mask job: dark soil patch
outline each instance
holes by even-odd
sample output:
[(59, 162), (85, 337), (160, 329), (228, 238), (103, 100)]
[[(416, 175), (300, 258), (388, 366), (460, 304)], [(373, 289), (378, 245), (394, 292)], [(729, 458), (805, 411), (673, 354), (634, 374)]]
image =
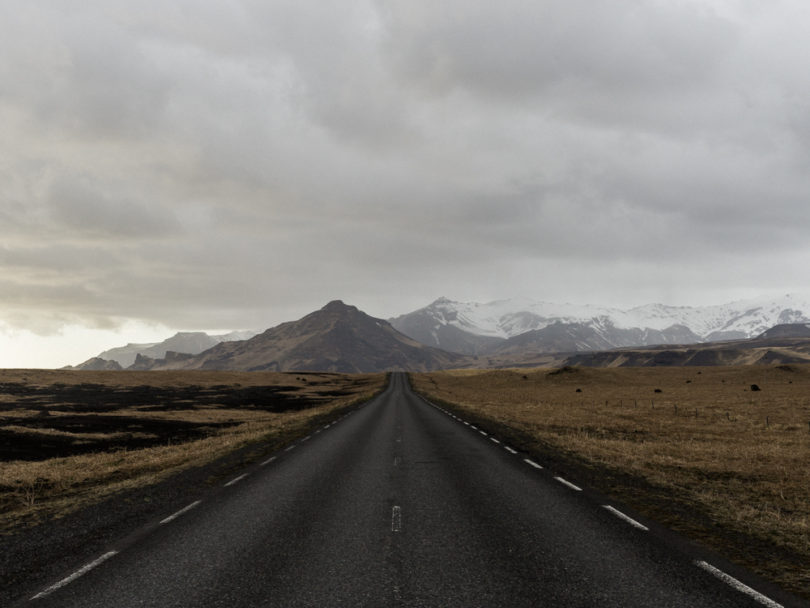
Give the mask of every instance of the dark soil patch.
[[(121, 449), (139, 449), (200, 439), (211, 435), (222, 429), (239, 424), (232, 422), (198, 424), (194, 422), (130, 417), (95, 415), (69, 415), (14, 419), (14, 425), (27, 427), (31, 432), (0, 429), (0, 461), (13, 460), (35, 461), (68, 456)], [(103, 437), (93, 438), (41, 433), (37, 433), (36, 429), (61, 431), (68, 433), (92, 433), (109, 435)]]
[[(244, 387), (236, 385), (155, 387), (146, 385), (126, 387), (88, 383), (41, 386), (22, 383), (1, 383), (0, 393), (13, 398), (0, 404), (0, 426), (26, 427), (29, 431), (0, 429), (0, 461), (17, 460), (37, 461), (51, 458), (122, 449), (139, 449), (206, 438), (238, 422), (212, 423), (162, 419), (137, 416), (118, 416), (109, 414), (126, 409), (136, 409), (141, 412), (160, 411), (192, 411), (199, 408), (216, 407), (265, 411), (278, 413), (308, 409), (349, 394), (349, 389), (328, 390), (316, 395), (295, 394), (299, 387), (281, 385)], [(20, 409), (35, 410), (38, 414), (28, 417), (3, 417), (2, 412)], [(101, 434), (109, 436), (99, 438), (42, 433), (37, 430), (52, 430), (74, 434)]]
[(117, 387), (86, 383), (74, 385), (55, 384), (45, 387), (14, 383), (0, 384), (0, 394), (15, 396), (16, 400), (0, 403), (0, 411), (15, 409), (21, 407), (59, 411), (94, 412), (108, 412), (131, 407), (144, 407), (163, 411), (189, 409), (209, 405), (257, 409), (276, 412), (304, 409), (325, 401), (331, 396), (344, 396), (348, 391), (337, 391), (315, 398), (304, 398), (289, 393), (299, 390), (292, 386), (263, 386), (251, 387), (219, 386), (209, 387), (193, 386), (161, 387), (149, 386)]

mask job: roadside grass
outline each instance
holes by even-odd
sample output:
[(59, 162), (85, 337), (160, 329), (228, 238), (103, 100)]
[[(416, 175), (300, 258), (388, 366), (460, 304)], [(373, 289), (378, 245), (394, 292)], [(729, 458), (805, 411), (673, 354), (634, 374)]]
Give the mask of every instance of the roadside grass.
[(640, 368), (475, 371), (469, 370), (410, 375), (415, 389), (430, 398), (444, 402), (484, 425), (495, 425), (525, 450), (552, 460), (554, 465), (574, 469), (582, 482), (633, 507), (643, 514), (720, 551), (732, 559), (797, 594), (810, 596), (810, 365), (766, 367)]
[[(337, 416), (339, 411), (370, 398), (385, 385), (385, 374), (364, 375), (206, 372), (80, 372), (9, 370), (0, 372), (0, 429), (5, 433), (4, 440), (28, 442), (53, 438), (72, 441), (77, 449), (88, 442), (99, 447), (91, 452), (39, 460), (7, 460), (0, 463), (0, 534), (53, 517), (61, 517), (79, 508), (102, 500), (118, 492), (154, 484), (187, 468), (201, 466), (240, 448), (254, 444), (258, 447), (257, 456), (282, 447), (307, 433), (313, 427)], [(110, 411), (107, 403), (91, 403), (90, 409), (103, 407), (106, 427), (104, 432), (70, 432), (57, 428), (30, 428), (25, 423), (59, 427), (59, 418), (69, 416), (73, 422), (99, 418), (84, 404), (60, 401), (60, 395), (71, 395), (77, 386), (87, 387), (89, 382), (105, 390), (126, 391), (138, 386), (140, 398), (149, 400), (147, 387), (184, 391), (190, 388), (216, 393), (204, 406), (191, 402), (174, 405), (183, 409), (153, 410), (162, 404), (130, 405)], [(160, 444), (140, 449), (103, 449), (105, 440), (138, 438), (139, 433), (115, 427), (118, 419), (128, 422), (171, 421), (203, 425), (205, 437), (178, 442), (141, 433)], [(284, 393), (275, 412), (272, 399), (260, 409), (253, 401), (225, 406), (210, 402), (246, 386), (258, 389), (284, 388)], [(2, 391), (13, 385), (13, 393), (24, 396), (15, 400)]]

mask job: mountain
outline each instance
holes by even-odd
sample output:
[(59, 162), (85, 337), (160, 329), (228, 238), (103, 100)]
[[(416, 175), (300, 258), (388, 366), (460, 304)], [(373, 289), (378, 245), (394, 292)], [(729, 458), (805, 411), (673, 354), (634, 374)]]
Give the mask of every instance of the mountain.
[[(432, 346), (465, 354), (488, 354), (517, 349), (520, 343), (538, 352), (581, 351), (628, 346), (701, 342), (751, 338), (776, 325), (810, 322), (810, 296), (787, 295), (780, 298), (761, 298), (705, 307), (681, 307), (653, 304), (627, 309), (609, 308), (584, 305), (556, 304), (525, 299), (500, 300), (484, 304), (456, 302), (442, 297), (426, 307), (390, 320), (393, 326), (416, 340)], [(528, 332), (534, 332), (517, 342), (504, 343)]]
[(771, 340), (783, 338), (810, 338), (810, 324), (802, 323), (794, 324), (783, 324), (775, 326), (767, 330), (757, 337), (761, 340)]
[(784, 365), (791, 364), (810, 363), (810, 329), (807, 324), (779, 324), (756, 337), (748, 339), (677, 346), (663, 346), (643, 348), (625, 348), (606, 351), (574, 354), (556, 365), (598, 367), (661, 366), (750, 365), (755, 364)]
[(117, 361), (104, 359), (99, 357), (94, 357), (76, 366), (68, 366), (63, 369), (69, 369), (87, 371), (119, 371), (123, 369), (121, 365)]
[(628, 329), (618, 328), (608, 318), (600, 318), (588, 323), (570, 323), (556, 322), (541, 329), (529, 331), (510, 338), (492, 350), (490, 354), (502, 356), (524, 353), (528, 351), (540, 353), (560, 353), (584, 351), (598, 351), (622, 347), (655, 344), (683, 344), (700, 342), (700, 338), (686, 327), (674, 325), (664, 331), (649, 329), (632, 328)]
[(170, 353), (171, 358), (150, 362), (144, 357), (139, 358), (139, 366), (151, 369), (199, 369), (261, 371), (289, 371), (374, 372), (394, 370), (425, 371), (463, 365), (467, 361), (464, 356), (425, 346), (394, 329), (387, 321), (369, 316), (355, 307), (336, 300), (297, 321), (284, 323), (246, 340), (220, 343), (195, 356), (187, 357)]
[(138, 355), (142, 355), (154, 359), (160, 359), (165, 357), (167, 352), (171, 351), (181, 353), (198, 354), (223, 341), (243, 340), (256, 335), (257, 332), (247, 331), (238, 331), (219, 335), (212, 335), (202, 332), (178, 332), (173, 336), (159, 343), (129, 344), (102, 352), (94, 358), (117, 362), (123, 368), (127, 368), (134, 364)]

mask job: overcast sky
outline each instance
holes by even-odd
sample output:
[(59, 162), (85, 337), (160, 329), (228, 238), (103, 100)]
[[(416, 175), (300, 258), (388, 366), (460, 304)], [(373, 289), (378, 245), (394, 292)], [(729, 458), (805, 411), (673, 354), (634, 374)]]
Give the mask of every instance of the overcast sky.
[(37, 0), (2, 0), (0, 9), (0, 366), (53, 366), (80, 362), (102, 349), (131, 341), (159, 340), (178, 329), (260, 329), (298, 318), (337, 297), (381, 318), (408, 312), (442, 296), (479, 302), (520, 296), (549, 301), (628, 306), (650, 303), (709, 304), (762, 295), (806, 291), (810, 272), (810, 4), (803, 0), (407, 0), (329, 1), (87, 0), (80, 3)]

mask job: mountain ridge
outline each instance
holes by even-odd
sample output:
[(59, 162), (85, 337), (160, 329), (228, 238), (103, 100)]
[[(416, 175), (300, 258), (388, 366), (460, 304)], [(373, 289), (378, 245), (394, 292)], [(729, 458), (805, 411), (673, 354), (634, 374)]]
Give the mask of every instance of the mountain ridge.
[[(507, 347), (503, 343), (530, 332), (536, 332), (557, 325), (564, 325), (580, 333), (578, 350), (595, 350), (633, 345), (642, 346), (691, 342), (697, 343), (752, 338), (778, 324), (810, 322), (810, 296), (789, 294), (779, 298), (764, 297), (718, 305), (695, 307), (652, 304), (625, 309), (584, 305), (558, 304), (526, 299), (497, 300), (489, 303), (459, 302), (442, 297), (423, 308), (389, 319), (393, 326), (415, 339), (432, 346), (466, 354), (489, 354)], [(558, 347), (549, 344), (543, 347), (544, 352), (552, 352)], [(630, 337), (639, 342), (627, 344)]]
[(150, 362), (143, 356), (139, 364), (155, 370), (170, 369), (234, 370), (251, 371), (314, 371), (348, 373), (358, 373), (405, 370), (410, 371), (430, 371), (464, 363), (466, 358), (460, 354), (446, 352), (423, 345), (396, 330), (385, 320), (372, 317), (352, 306), (335, 299), (322, 308), (294, 321), (282, 323), (246, 340), (220, 343), (199, 354), (190, 356), (172, 353), (170, 357)]
[[(778, 299), (759, 299), (703, 308), (675, 307), (656, 304), (624, 311), (590, 306), (571, 307), (528, 300), (500, 300), (486, 304), (460, 303), (442, 297), (423, 308), (387, 321), (373, 317), (337, 299), (298, 320), (287, 322), (261, 332), (247, 332), (246, 339), (223, 341), (225, 337), (238, 338), (238, 333), (213, 336), (200, 332), (179, 332), (161, 343), (128, 345), (107, 351), (71, 369), (95, 370), (206, 369), (345, 371), (430, 370), (451, 367), (497, 367), (528, 364), (554, 365), (580, 353), (608, 352), (618, 349), (643, 349), (668, 344), (674, 349), (712, 343), (717, 336), (738, 339), (810, 338), (810, 302), (794, 295)], [(689, 319), (702, 335), (680, 322)], [(653, 319), (642, 328), (631, 323)], [(594, 359), (609, 361), (612, 355), (604, 354)], [(117, 355), (120, 359), (107, 359), (105, 355)]]

